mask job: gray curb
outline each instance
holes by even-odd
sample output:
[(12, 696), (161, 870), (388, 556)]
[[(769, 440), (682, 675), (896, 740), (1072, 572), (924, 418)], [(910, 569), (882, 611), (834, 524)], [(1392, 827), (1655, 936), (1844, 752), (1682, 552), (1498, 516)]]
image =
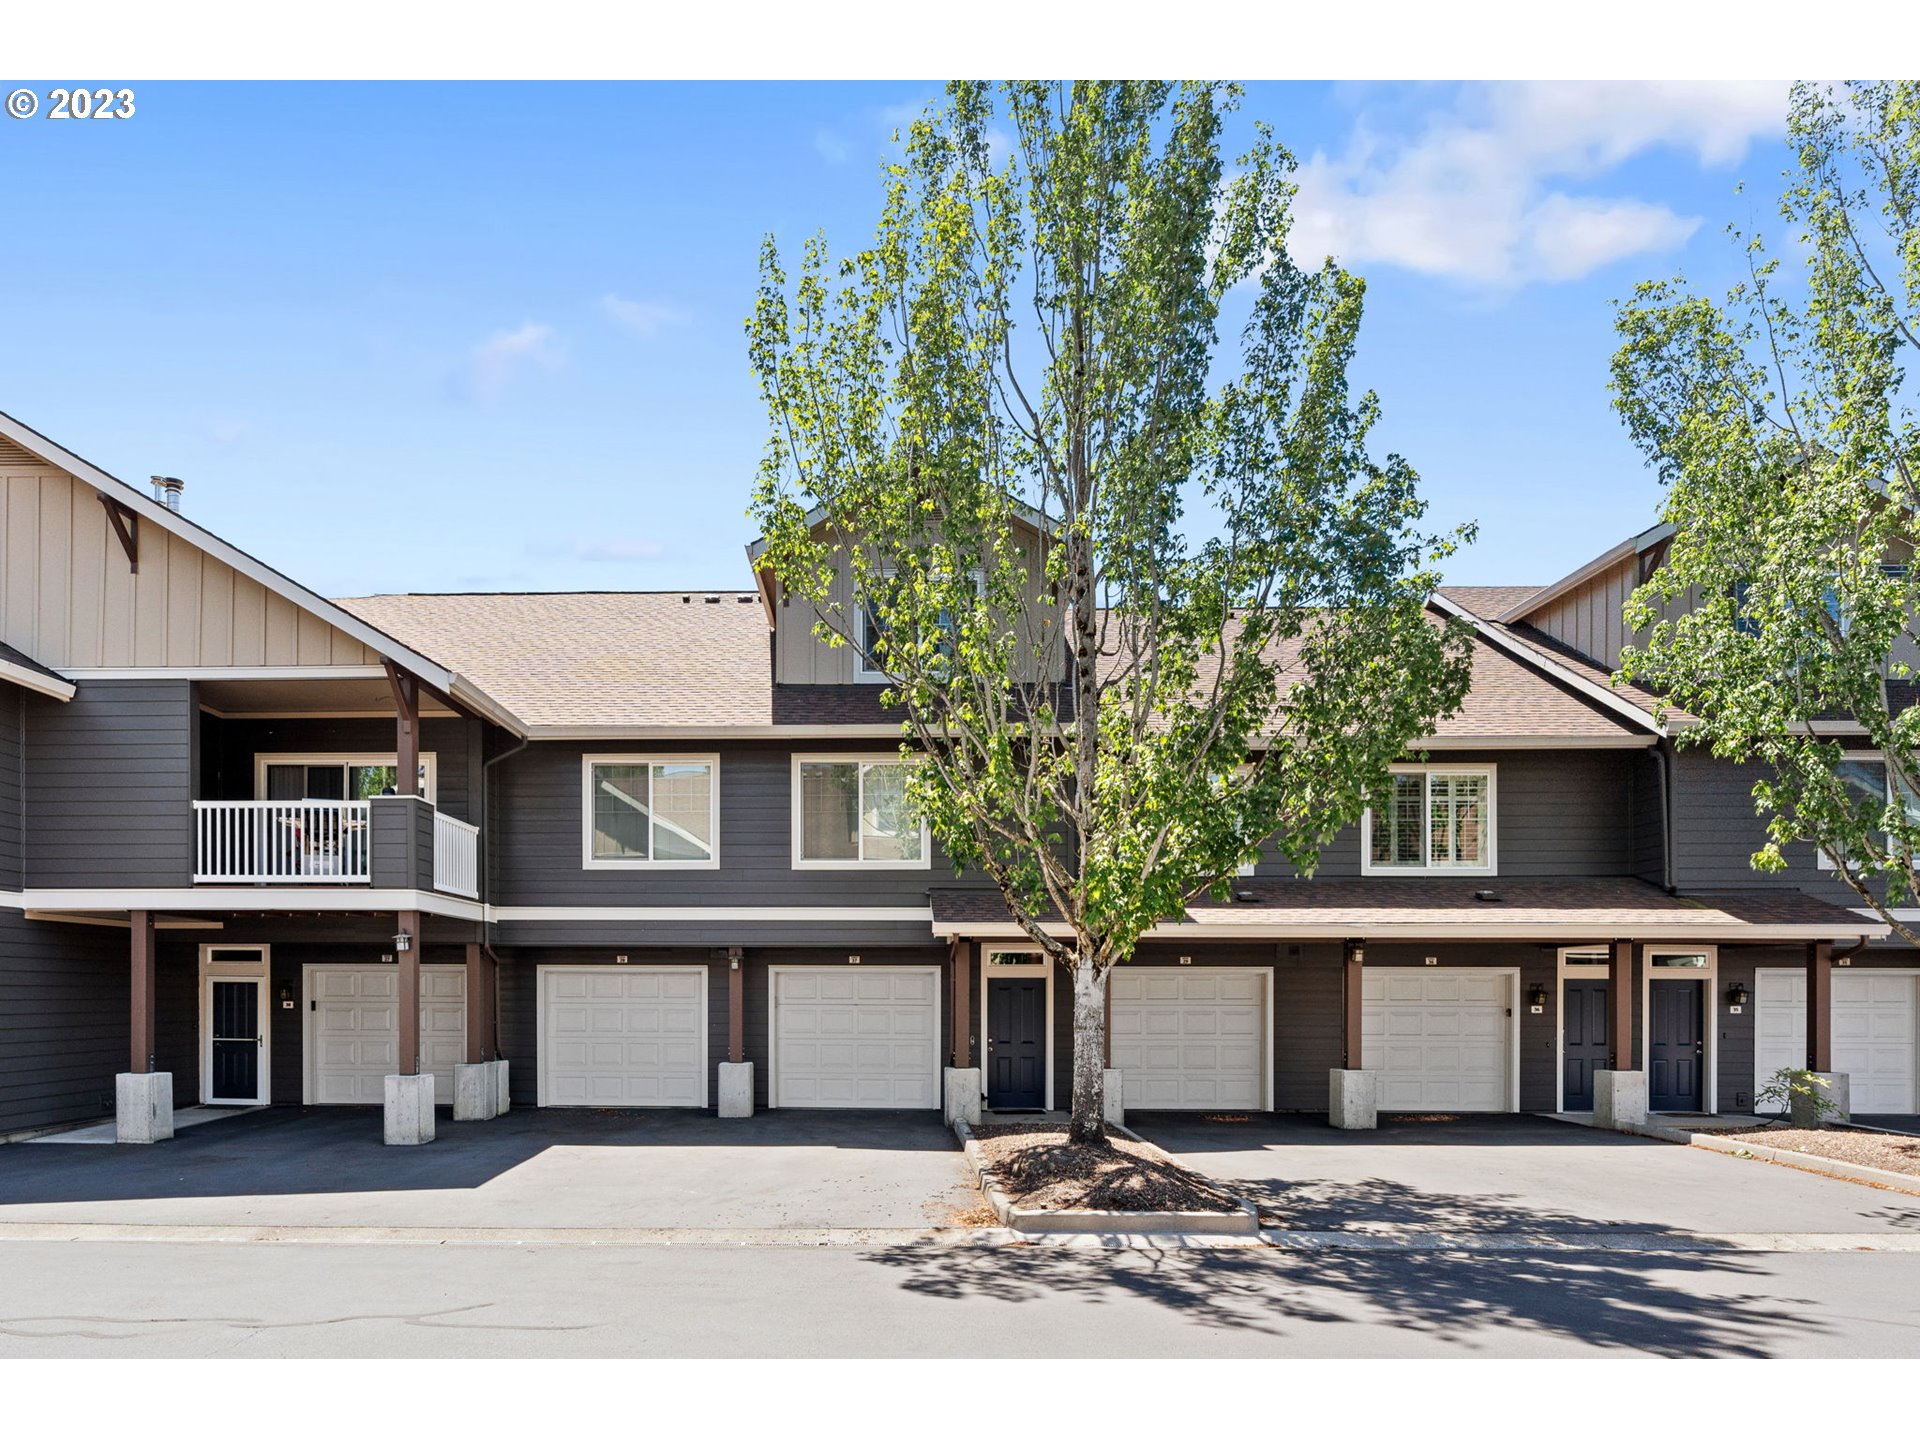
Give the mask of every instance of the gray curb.
[(1920, 1195), (1920, 1177), (1875, 1168), (1744, 1140), (1730, 1140), (1714, 1135), (1695, 1133), (1690, 1140), (1694, 1147), (1725, 1154), (1758, 1159), (1782, 1166), (1831, 1177), (1865, 1182), (1907, 1194)]
[[(957, 1117), (952, 1125), (983, 1195), (1001, 1223), (1025, 1235), (1072, 1234), (1095, 1235), (1213, 1235), (1258, 1236), (1259, 1220), (1257, 1211), (1243, 1200), (1238, 1212), (1132, 1212), (1084, 1210), (1054, 1211), (1024, 1208), (1014, 1205), (1000, 1184), (967, 1122)], [(1138, 1143), (1149, 1144), (1123, 1125), (1112, 1128)]]

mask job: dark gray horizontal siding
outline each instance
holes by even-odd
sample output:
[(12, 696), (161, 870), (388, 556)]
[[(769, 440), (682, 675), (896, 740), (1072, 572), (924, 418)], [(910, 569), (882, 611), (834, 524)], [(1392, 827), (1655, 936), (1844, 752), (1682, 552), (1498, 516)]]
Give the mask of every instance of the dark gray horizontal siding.
[[(791, 765), (793, 753), (845, 752), (858, 747), (816, 744), (685, 746), (538, 743), (506, 759), (495, 768), (492, 825), (498, 845), (494, 900), (501, 905), (720, 905), (891, 906), (924, 904), (929, 887), (985, 883), (977, 877), (956, 879), (953, 868), (936, 854), (929, 869), (794, 870), (791, 852)], [(718, 870), (654, 870), (644, 866), (588, 870), (583, 865), (583, 755), (709, 753), (719, 753), (720, 825)], [(894, 752), (888, 747), (872, 747), (878, 757)]]
[(0, 682), (0, 889), (17, 890), (23, 885), (23, 786), (25, 703), (27, 692), (7, 682)]
[(124, 930), (29, 921), (18, 910), (0, 909), (0, 1133), (110, 1115), (116, 1074), (128, 1064), (129, 992), (128, 933)]
[[(1570, 750), (1435, 753), (1435, 763), (1495, 766), (1496, 775), (1496, 859), (1500, 875), (1518, 878), (1559, 878), (1613, 876), (1633, 873), (1634, 859), (1630, 817), (1636, 765), (1650, 766), (1652, 762), (1640, 751)], [(1344, 828), (1322, 854), (1317, 873), (1321, 878), (1352, 878), (1361, 875), (1360, 830), (1357, 824)], [(1294, 874), (1294, 868), (1273, 856), (1270, 846), (1256, 873), (1263, 876)]]
[(87, 681), (67, 703), (36, 696), (27, 700), (24, 768), (25, 884), (38, 887), (178, 886), (189, 883), (192, 871), (195, 737), (193, 687), (187, 681)]

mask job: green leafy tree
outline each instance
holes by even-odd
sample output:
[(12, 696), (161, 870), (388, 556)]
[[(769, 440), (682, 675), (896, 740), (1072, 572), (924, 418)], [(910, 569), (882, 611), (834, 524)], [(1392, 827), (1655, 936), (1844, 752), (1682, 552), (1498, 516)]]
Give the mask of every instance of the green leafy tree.
[[(1301, 868), (1386, 785), (1390, 765), (1464, 698), (1469, 639), (1425, 613), (1436, 560), (1454, 541), (1422, 535), (1415, 472), (1400, 457), (1368, 458), (1379, 402), (1348, 390), (1364, 286), (1334, 265), (1303, 271), (1286, 256), (1291, 159), (1263, 128), (1231, 171), (1221, 156), (1221, 129), (1238, 91), (1218, 84), (957, 85), (909, 129), (901, 159), (884, 168), (885, 200), (873, 244), (837, 262), (816, 237), (791, 281), (770, 238), (749, 339), (773, 431), (753, 502), (769, 565), (787, 590), (816, 607), (821, 639), (858, 646), (903, 717), (903, 751), (917, 758), (909, 797), (955, 863), (991, 876), (1015, 921), (1073, 978), (1073, 1139), (1101, 1145), (1106, 977), (1152, 926), (1226, 883), (1264, 838)], [(1229, 296), (1248, 304), (1236, 354), (1223, 354), (1217, 328)]]
[[(1676, 739), (1761, 768), (1753, 794), (1769, 838), (1752, 859), (1757, 869), (1782, 869), (1784, 845), (1809, 839), (1833, 861), (1838, 875), (1912, 944), (1920, 933), (1893, 912), (1916, 890), (1920, 821), (1913, 664), (1920, 653), (1920, 575), (1910, 562), (1916, 528), (1915, 422), (1906, 370), (1920, 338), (1920, 83), (1793, 87), (1788, 132), (1795, 159), (1778, 209), (1791, 234), (1793, 263), (1784, 267), (1761, 238), (1731, 231), (1744, 254), (1744, 276), (1718, 303), (1676, 281), (1642, 284), (1620, 309), (1612, 380), (1619, 413), (1668, 486), (1663, 514), (1675, 527), (1667, 560), (1628, 603), (1628, 623), (1645, 634), (1622, 658), (1621, 675), (1651, 687), (1700, 720)], [(1880, 764), (1860, 765), (1859, 751), (1876, 751)]]

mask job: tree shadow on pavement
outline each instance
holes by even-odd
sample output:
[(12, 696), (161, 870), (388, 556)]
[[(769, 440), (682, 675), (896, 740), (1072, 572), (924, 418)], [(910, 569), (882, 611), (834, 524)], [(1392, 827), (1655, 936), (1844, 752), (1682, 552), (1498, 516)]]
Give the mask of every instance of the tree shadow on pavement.
[(1677, 1251), (1657, 1254), (1531, 1247), (1519, 1252), (1381, 1249), (1249, 1250), (1106, 1250), (1061, 1246), (901, 1248), (878, 1252), (870, 1259), (897, 1271), (906, 1290), (939, 1299), (986, 1298), (1013, 1304), (1066, 1293), (1098, 1304), (1144, 1298), (1197, 1324), (1282, 1338), (1304, 1324), (1345, 1323), (1394, 1326), (1461, 1348), (1500, 1354), (1502, 1332), (1664, 1356), (1768, 1357), (1784, 1336), (1820, 1332), (1814, 1301), (1787, 1299), (1737, 1287), (1739, 1277), (1764, 1275), (1753, 1256), (1700, 1250), (1696, 1236), (1652, 1226), (1611, 1226), (1501, 1196), (1442, 1194), (1371, 1180), (1356, 1184), (1263, 1185), (1235, 1182), (1234, 1187), (1297, 1230), (1406, 1230), (1442, 1235), (1634, 1235), (1675, 1240)]

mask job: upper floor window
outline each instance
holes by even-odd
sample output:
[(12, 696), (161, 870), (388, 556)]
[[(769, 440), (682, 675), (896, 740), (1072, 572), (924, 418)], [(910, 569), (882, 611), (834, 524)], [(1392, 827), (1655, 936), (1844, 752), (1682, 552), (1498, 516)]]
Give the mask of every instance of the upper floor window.
[[(884, 682), (890, 678), (884, 667), (884, 656), (877, 647), (884, 643), (886, 626), (871, 597), (863, 594), (855, 619), (855, 642), (854, 673), (857, 680), (869, 682)], [(984, 571), (976, 569), (970, 572), (977, 593), (984, 593), (985, 583)], [(943, 611), (938, 620), (943, 632), (951, 633), (955, 624), (950, 613)], [(892, 571), (880, 571), (874, 583), (883, 586), (892, 579)], [(943, 643), (942, 654), (949, 653)]]
[[(1895, 791), (1899, 789), (1909, 820), (1920, 818), (1920, 798), (1894, 781), (1883, 757), (1876, 752), (1862, 752), (1845, 756), (1834, 772), (1845, 789), (1854, 807), (1879, 812), (1895, 800)], [(1820, 869), (1834, 869), (1834, 863), (1823, 847), (1817, 851), (1817, 863)], [(1879, 838), (1883, 848), (1889, 841), (1882, 831)]]
[(913, 813), (907, 796), (908, 762), (845, 756), (799, 756), (794, 759), (793, 812), (793, 863), (796, 868), (929, 868), (931, 849), (924, 820)]
[[(322, 754), (260, 754), (255, 757), (255, 798), (266, 800), (361, 800), (398, 792), (395, 755), (326, 753)], [(436, 797), (436, 756), (426, 752), (420, 759), (418, 792), (432, 803)]]
[(1494, 816), (1496, 775), (1493, 766), (1394, 766), (1390, 802), (1381, 810), (1368, 810), (1362, 821), (1362, 874), (1495, 874)]
[(718, 801), (717, 756), (584, 756), (584, 863), (586, 868), (649, 866), (659, 868), (716, 868), (717, 862)]

